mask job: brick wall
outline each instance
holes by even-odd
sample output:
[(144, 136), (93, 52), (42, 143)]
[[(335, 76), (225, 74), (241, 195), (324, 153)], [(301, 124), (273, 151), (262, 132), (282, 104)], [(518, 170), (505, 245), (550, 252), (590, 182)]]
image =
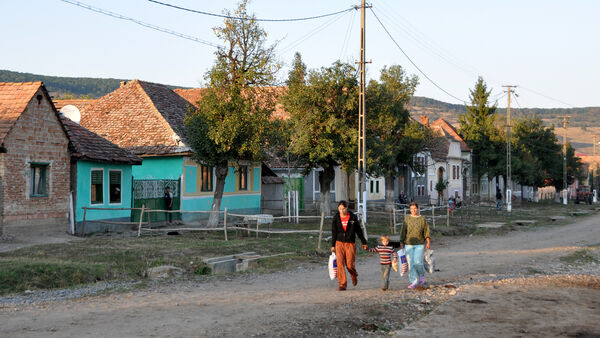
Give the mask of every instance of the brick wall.
[[(0, 156), (0, 175), (2, 179), (1, 189), (2, 195), (2, 218), (5, 226), (14, 225), (54, 224), (60, 223), (65, 225), (65, 230), (68, 222), (70, 157), (68, 151), (68, 140), (54, 112), (48, 99), (40, 88), (29, 103), (26, 109), (14, 125), (4, 141), (4, 145), (7, 151)], [(31, 197), (31, 163), (47, 163), (45, 188), (47, 196), (37, 197)], [(42, 100), (38, 102), (37, 95), (42, 95)]]

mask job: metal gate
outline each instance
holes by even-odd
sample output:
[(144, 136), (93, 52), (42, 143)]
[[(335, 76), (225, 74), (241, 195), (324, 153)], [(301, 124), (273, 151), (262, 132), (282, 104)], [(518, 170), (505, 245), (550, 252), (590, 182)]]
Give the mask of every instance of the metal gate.
[[(133, 179), (133, 208), (141, 208), (143, 204), (148, 209), (161, 210), (165, 210), (164, 195), (165, 189), (168, 185), (173, 196), (173, 210), (180, 210), (181, 200), (180, 180), (137, 180)], [(156, 212), (154, 213), (148, 213), (152, 222), (166, 220), (166, 213)], [(137, 222), (139, 221), (139, 213), (135, 212), (132, 215), (132, 221)], [(181, 216), (180, 213), (173, 213), (173, 220), (180, 220)], [(143, 221), (147, 221), (145, 217)]]

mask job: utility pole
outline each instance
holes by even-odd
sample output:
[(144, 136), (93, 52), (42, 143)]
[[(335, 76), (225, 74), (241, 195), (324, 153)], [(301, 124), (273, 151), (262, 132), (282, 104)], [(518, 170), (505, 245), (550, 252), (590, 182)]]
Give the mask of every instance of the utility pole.
[(512, 211), (512, 188), (511, 171), (512, 167), (511, 162), (511, 120), (510, 101), (511, 93), (515, 92), (511, 89), (517, 86), (511, 85), (504, 85), (507, 89), (508, 98), (507, 111), (507, 168), (506, 170), (507, 174), (506, 187), (507, 211), (510, 212)]
[(563, 118), (563, 133), (564, 131), (563, 138), (563, 204), (568, 204), (568, 199), (567, 178), (567, 146), (566, 148), (567, 142), (567, 120), (570, 116), (565, 115)]
[(597, 197), (598, 185), (596, 181), (596, 173), (598, 166), (597, 162), (596, 161), (596, 146), (598, 142), (597, 141), (597, 135), (593, 135), (593, 155), (591, 163), (592, 171), (592, 184), (591, 184), (593, 196), (593, 203), (597, 203)]
[[(366, 42), (365, 13), (368, 6), (364, 0), (362, 0), (360, 8), (361, 12), (360, 54), (359, 69), (360, 78), (359, 97), (359, 115), (358, 138), (358, 173), (357, 206), (358, 212), (362, 218), (363, 224), (366, 224), (367, 218), (367, 208), (366, 171), (366, 102), (365, 98), (366, 86), (366, 55), (365, 57)], [(366, 225), (364, 231), (366, 236)]]

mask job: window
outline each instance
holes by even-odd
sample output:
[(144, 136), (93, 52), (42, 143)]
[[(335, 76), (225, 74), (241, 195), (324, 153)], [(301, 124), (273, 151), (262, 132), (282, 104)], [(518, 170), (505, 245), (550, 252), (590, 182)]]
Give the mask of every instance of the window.
[(457, 168), (456, 173), (457, 179), (460, 179), (460, 166), (458, 165), (455, 167)]
[(379, 181), (376, 181), (376, 193), (378, 194), (380, 189), (379, 188)]
[(109, 170), (109, 204), (121, 204), (121, 194), (122, 190), (121, 183), (122, 174), (120, 170)]
[(103, 169), (97, 170), (91, 170), (91, 204), (103, 204)]
[(212, 191), (213, 189), (213, 167), (205, 166), (201, 166), (201, 191)]
[(373, 191), (373, 187), (374, 183), (371, 179), (370, 184), (370, 192), (372, 195)]
[(32, 163), (30, 171), (31, 175), (31, 196), (35, 197), (42, 196), (47, 196), (46, 189), (46, 180), (47, 170), (48, 164), (36, 164)]
[(248, 166), (240, 166), (239, 169), (239, 190), (247, 190), (248, 188), (248, 181), (247, 183), (248, 175)]

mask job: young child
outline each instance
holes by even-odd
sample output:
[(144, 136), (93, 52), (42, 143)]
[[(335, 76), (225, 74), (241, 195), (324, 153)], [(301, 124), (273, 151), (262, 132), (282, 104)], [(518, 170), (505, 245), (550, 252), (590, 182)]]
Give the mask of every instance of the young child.
[(389, 245), (390, 240), (388, 236), (383, 235), (380, 239), (382, 244), (374, 248), (369, 249), (370, 252), (375, 252), (379, 253), (380, 257), (380, 261), (382, 277), (382, 290), (385, 291), (389, 288), (389, 277), (391, 268), (393, 262), (397, 262), (398, 257), (393, 247)]

